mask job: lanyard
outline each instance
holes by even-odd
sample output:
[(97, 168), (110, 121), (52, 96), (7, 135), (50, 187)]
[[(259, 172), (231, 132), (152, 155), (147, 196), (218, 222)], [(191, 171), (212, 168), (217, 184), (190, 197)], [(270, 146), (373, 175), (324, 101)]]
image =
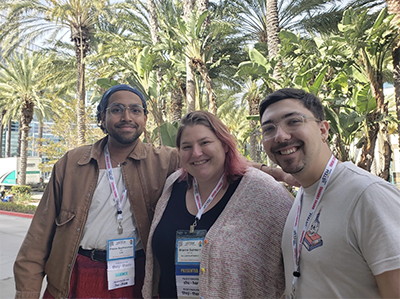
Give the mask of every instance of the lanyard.
[(223, 185), (224, 173), (219, 180), (217, 184), (211, 193), (206, 201), (202, 205), (201, 198), (199, 193), (198, 184), (196, 178), (193, 177), (193, 189), (195, 201), (198, 211), (195, 218), (195, 222), (190, 226), (190, 231), (192, 234), (197, 224), (197, 221), (200, 220), (202, 215), (211, 202), (212, 202), (218, 193), (221, 189)]
[(115, 202), (116, 202), (117, 208), (118, 233), (121, 234), (123, 233), (122, 222), (123, 218), (122, 213), (122, 208), (127, 191), (124, 183), (124, 189), (120, 198), (115, 181), (115, 179), (113, 173), (111, 159), (108, 148), (108, 143), (104, 148), (105, 158), (105, 162), (107, 170), (108, 177), (112, 190), (113, 197)]
[(308, 226), (327, 186), (331, 174), (335, 168), (338, 162), (336, 158), (332, 155), (327, 165), (319, 182), (315, 197), (301, 233), (299, 242), (297, 246), (298, 228), (300, 217), (301, 208), (303, 199), (304, 191), (302, 186), (299, 191), (300, 195), (300, 200), (297, 209), (292, 235), (292, 243), (294, 263), (294, 268), (292, 284), (292, 292), (294, 296), (294, 291), (297, 280), (300, 275), (300, 256), (302, 247), (301, 245), (305, 236)]

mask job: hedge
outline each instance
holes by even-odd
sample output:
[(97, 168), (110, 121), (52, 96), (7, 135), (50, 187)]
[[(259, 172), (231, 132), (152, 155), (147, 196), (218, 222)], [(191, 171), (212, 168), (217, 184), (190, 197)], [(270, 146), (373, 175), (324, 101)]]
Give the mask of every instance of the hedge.
[(28, 205), (20, 204), (13, 202), (0, 202), (0, 210), (15, 212), (31, 214), (35, 214), (37, 207), (36, 205)]

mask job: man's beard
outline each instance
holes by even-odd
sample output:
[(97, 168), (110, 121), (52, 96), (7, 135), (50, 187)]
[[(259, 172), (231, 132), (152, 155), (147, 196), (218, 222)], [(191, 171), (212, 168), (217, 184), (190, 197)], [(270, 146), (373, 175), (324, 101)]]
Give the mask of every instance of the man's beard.
[(139, 131), (138, 129), (135, 134), (126, 136), (116, 133), (115, 131), (109, 132), (109, 135), (118, 142), (126, 145), (132, 144), (140, 137), (143, 132), (143, 130)]

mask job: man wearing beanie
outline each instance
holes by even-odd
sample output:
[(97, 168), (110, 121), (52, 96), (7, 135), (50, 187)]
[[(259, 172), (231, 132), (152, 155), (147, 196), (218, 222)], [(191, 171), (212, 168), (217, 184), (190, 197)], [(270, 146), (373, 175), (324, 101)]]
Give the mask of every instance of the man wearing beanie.
[[(156, 148), (149, 144), (142, 143), (140, 139), (146, 124), (148, 111), (144, 95), (138, 90), (128, 85), (123, 84), (112, 87), (105, 92), (97, 109), (97, 116), (100, 127), (107, 136), (93, 144), (80, 147), (68, 152), (54, 165), (50, 181), (45, 191), (17, 257), (14, 267), (16, 290), (16, 298), (39, 298), (44, 276), (47, 276), (47, 288), (42, 298), (142, 298), (141, 293), (144, 276), (145, 252), (150, 226), (157, 201), (161, 195), (166, 178), (179, 167), (179, 155), (175, 148), (167, 147)], [(296, 184), (293, 178), (279, 169), (273, 169), (257, 164), (255, 166), (290, 184)]]
[[(112, 87), (104, 94), (98, 107), (98, 119), (100, 126), (107, 136), (93, 144), (80, 147), (66, 153), (54, 166), (50, 181), (44, 193), (18, 255), (14, 267), (16, 290), (16, 298), (39, 298), (44, 276), (47, 275), (47, 287), (43, 298), (140, 298), (144, 275), (145, 250), (151, 221), (156, 203), (161, 194), (166, 178), (179, 167), (179, 156), (173, 148), (166, 147), (156, 148), (149, 144), (143, 144), (139, 138), (145, 128), (148, 110), (143, 94), (138, 90), (128, 85), (118, 85)], [(107, 251), (110, 240), (129, 241), (128, 251), (134, 252), (134, 259), (121, 259), (130, 266), (114, 272), (117, 262), (107, 261)]]

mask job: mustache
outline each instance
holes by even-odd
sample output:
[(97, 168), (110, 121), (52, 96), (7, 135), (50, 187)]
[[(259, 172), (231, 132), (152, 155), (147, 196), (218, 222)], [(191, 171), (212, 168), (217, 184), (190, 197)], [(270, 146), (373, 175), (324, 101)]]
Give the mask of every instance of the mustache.
[(299, 147), (303, 145), (305, 143), (301, 141), (297, 141), (299, 142), (285, 142), (281, 143), (276, 146), (270, 149), (274, 152), (279, 151), (283, 148), (293, 146)]
[(130, 123), (124, 122), (122, 122), (117, 124), (114, 126), (118, 128), (123, 127), (127, 127), (136, 128), (137, 130), (138, 126), (137, 125)]

